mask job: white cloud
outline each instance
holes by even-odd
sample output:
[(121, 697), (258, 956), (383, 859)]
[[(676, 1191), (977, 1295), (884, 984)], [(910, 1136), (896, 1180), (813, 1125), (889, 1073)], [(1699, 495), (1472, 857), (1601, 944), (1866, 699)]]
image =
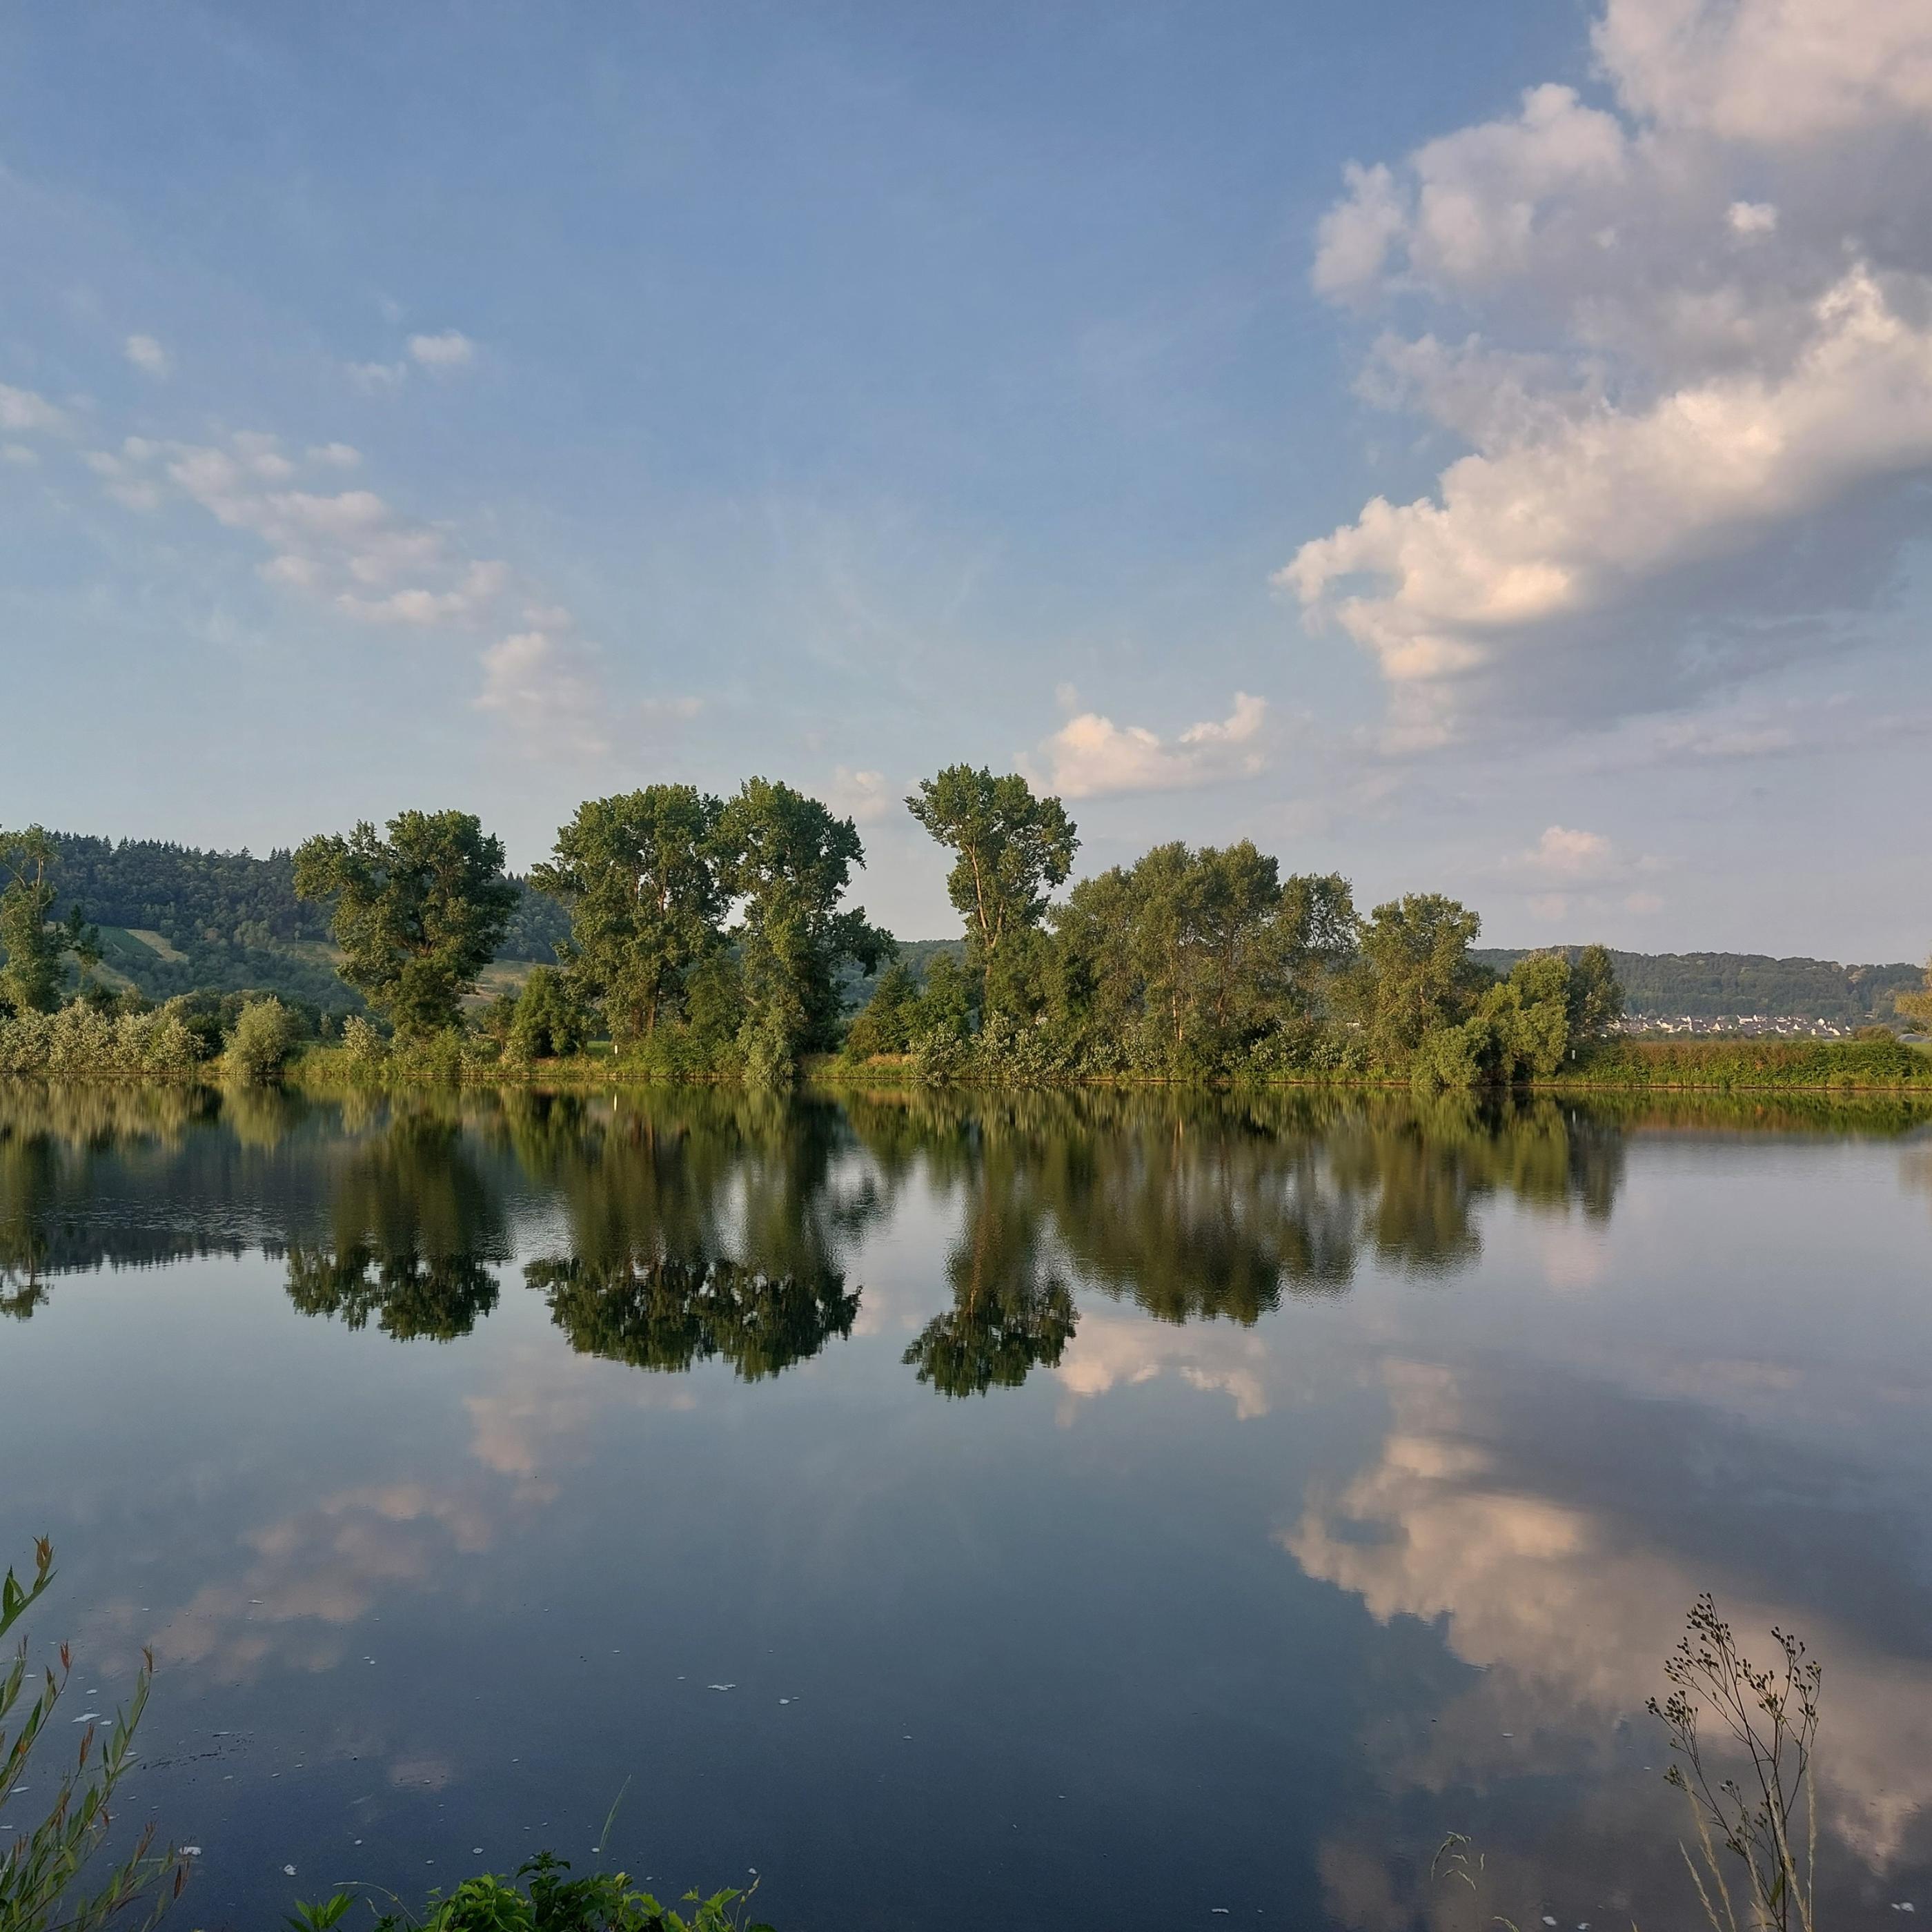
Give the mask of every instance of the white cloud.
[(1612, 0), (1592, 34), (1597, 58), (1627, 108), (1648, 119), (1728, 140), (1770, 147), (1807, 146), (1832, 134), (1896, 121), (1932, 118), (1932, 39), (1925, 8), (1912, 0)]
[(593, 670), (593, 655), (588, 648), (540, 629), (507, 635), (483, 653), (484, 685), (475, 702), (477, 709), (496, 716), (515, 732), (527, 752), (540, 756), (593, 758), (606, 755), (611, 748), (604, 722), (610, 710)]
[(22, 466), (30, 466), (38, 464), (40, 460), (37, 453), (31, 447), (19, 443), (9, 442), (0, 445), (0, 459), (10, 464)]
[(888, 815), (896, 801), (890, 794), (884, 774), (876, 770), (854, 769), (841, 764), (836, 769), (827, 802), (833, 810), (861, 824), (878, 823)]
[(62, 434), (68, 426), (65, 413), (35, 392), (0, 384), (0, 430), (21, 433)]
[(393, 393), (404, 385), (408, 376), (407, 365), (400, 362), (392, 364), (372, 362), (345, 364), (345, 372), (352, 386), (366, 394), (374, 395)]
[(1256, 775), (1265, 767), (1260, 740), (1268, 711), (1265, 700), (1238, 692), (1227, 719), (1192, 724), (1167, 740), (1143, 726), (1118, 726), (1109, 718), (1092, 711), (1076, 715), (1044, 742), (1052, 790), (1073, 799), (1127, 792), (1180, 789)]
[(472, 340), (458, 331), (450, 330), (436, 334), (418, 334), (410, 336), (407, 344), (410, 355), (418, 364), (436, 374), (448, 373), (470, 367), (476, 359), (476, 346)]
[(128, 335), (124, 344), (124, 352), (128, 362), (148, 374), (164, 377), (170, 373), (172, 362), (167, 351), (156, 338), (142, 333)]
[(1551, 880), (1585, 880), (1601, 878), (1612, 862), (1612, 844), (1604, 835), (1553, 825), (1545, 830), (1536, 846), (1510, 862), (1516, 869)]
[(1862, 482), (1932, 464), (1932, 330), (1892, 307), (1874, 274), (1854, 268), (1816, 304), (1813, 339), (1789, 373), (1775, 380), (1754, 372), (1722, 376), (1664, 395), (1646, 407), (1549, 422), (1513, 448), (1462, 458), (1443, 472), (1436, 496), (1398, 506), (1377, 497), (1354, 524), (1304, 545), (1277, 578), (1316, 618), (1330, 614), (1372, 653), (1392, 684), (1434, 687), (1438, 712), (1456, 709), (1446, 687), (1526, 651), (1563, 648), (1562, 622), (1611, 610), (1667, 570), (1744, 550), (1794, 517), (1831, 506)]
[(1277, 580), (1372, 652), (1394, 691), (1394, 745), (1444, 740), (1472, 721), (1513, 710), (1577, 718), (1629, 715), (1678, 704), (1809, 646), (1762, 619), (1772, 606), (1744, 560), (1784, 560), (1801, 524), (1811, 554), (1776, 615), (1810, 622), (1822, 641), (1826, 621), (1861, 608), (1883, 581), (1910, 520), (1872, 514), (1907, 478), (1932, 466), (1932, 230), (1909, 218), (1910, 186), (1932, 167), (1932, 8), (1900, 0), (1606, 0), (1592, 37), (1612, 109), (1589, 105), (1571, 88), (1527, 89), (1514, 115), (1456, 130), (1416, 149), (1398, 165), (1354, 166), (1322, 223), (1312, 279), (1321, 292), (1359, 307), (1396, 295), (1453, 305), (1460, 332), (1480, 326), (1453, 346), (1428, 334), (1377, 344), (1361, 388), (1370, 400), (1412, 410), (1466, 440), (1473, 452), (1449, 464), (1430, 496), (1400, 506), (1377, 498), (1351, 524), (1303, 546)]
[[(370, 598), (347, 590), (338, 595), (338, 607), (361, 622), (429, 627), (472, 621), (478, 616), (504, 589), (508, 581), (507, 567), (492, 560), (471, 563), (458, 583), (440, 591), (418, 586), (401, 588), (380, 598)], [(362, 559), (352, 560), (352, 568)]]
[(327, 444), (310, 446), (307, 452), (308, 460), (314, 464), (345, 470), (359, 466), (362, 460), (360, 452), (352, 446), (340, 442), (333, 442)]
[[(225, 527), (254, 536), (270, 554), (258, 568), (262, 578), (280, 587), (326, 599), (358, 622), (419, 627), (472, 624), (483, 617), (509, 586), (509, 571), (500, 561), (462, 557), (445, 530), (401, 514), (374, 490), (286, 488), (300, 471), (273, 435), (240, 431), (220, 445), (165, 444), (130, 436), (117, 452), (92, 452), (86, 458), (110, 494), (132, 509), (156, 509), (171, 492), (201, 507)], [(346, 445), (327, 444), (311, 449), (306, 460), (312, 467), (340, 470), (356, 455)]]
[(1744, 237), (1772, 233), (1778, 224), (1778, 209), (1773, 204), (1738, 200), (1732, 202), (1726, 212), (1728, 221), (1733, 232)]

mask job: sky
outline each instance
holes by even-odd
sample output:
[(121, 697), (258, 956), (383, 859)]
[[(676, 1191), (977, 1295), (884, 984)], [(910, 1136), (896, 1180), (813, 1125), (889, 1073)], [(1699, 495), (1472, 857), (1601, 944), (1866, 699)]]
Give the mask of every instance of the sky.
[(0, 14), (0, 821), (260, 851), (412, 806), (472, 809), (526, 867), (580, 799), (669, 779), (726, 792), (752, 773), (785, 779), (856, 820), (868, 849), (857, 898), (903, 937), (951, 932), (944, 858), (903, 808), (917, 779), (957, 760), (1022, 772), (1067, 800), (1090, 872), (1166, 841), (1255, 841), (1292, 870), (1346, 872), (1364, 908), (1407, 890), (1449, 891), (1483, 914), (1485, 940), (1917, 959), (1932, 947), (1932, 10), (1919, 0), (1660, 0), (1047, 4), (232, 7), (148, 1)]

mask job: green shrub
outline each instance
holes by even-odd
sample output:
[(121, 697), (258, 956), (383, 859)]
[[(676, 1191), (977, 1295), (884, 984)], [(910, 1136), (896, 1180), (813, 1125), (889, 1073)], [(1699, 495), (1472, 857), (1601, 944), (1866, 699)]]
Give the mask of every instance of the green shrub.
[(541, 964), (532, 968), (510, 1015), (506, 1041), (520, 1058), (545, 1058), (566, 1056), (580, 1052), (590, 1036), (589, 1016), (559, 968)]
[(227, 1038), (224, 1067), (231, 1077), (248, 1082), (266, 1082), (279, 1078), (297, 1044), (298, 1030), (294, 1017), (278, 999), (272, 997), (254, 1001), (242, 1009)]

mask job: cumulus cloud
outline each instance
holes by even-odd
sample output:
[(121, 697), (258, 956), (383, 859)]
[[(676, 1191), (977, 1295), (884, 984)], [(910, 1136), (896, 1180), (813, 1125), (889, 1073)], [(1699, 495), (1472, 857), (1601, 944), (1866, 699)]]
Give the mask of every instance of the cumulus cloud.
[(1667, 862), (1652, 855), (1626, 856), (1605, 834), (1552, 824), (1532, 848), (1504, 860), (1496, 869), (1502, 883), (1528, 893), (1531, 913), (1548, 922), (1557, 922), (1580, 914), (1601, 912), (1615, 904), (1627, 912), (1644, 914), (1659, 910), (1663, 901), (1653, 892), (1628, 890), (1668, 870)]
[(828, 801), (832, 809), (862, 824), (878, 823), (886, 817), (895, 803), (883, 773), (877, 770), (851, 768), (841, 764), (836, 768)]
[(1187, 788), (1258, 774), (1266, 762), (1261, 741), (1268, 712), (1265, 700), (1238, 692), (1231, 713), (1225, 720), (1195, 724), (1168, 740), (1142, 726), (1120, 726), (1096, 712), (1081, 712), (1070, 719), (1042, 746), (1053, 790), (1076, 799), (1112, 794)]
[(458, 331), (449, 330), (434, 334), (418, 334), (410, 336), (407, 344), (410, 356), (417, 364), (436, 374), (447, 374), (471, 367), (476, 358), (476, 344)]
[(611, 748), (606, 724), (609, 708), (595, 672), (593, 650), (553, 631), (532, 629), (507, 635), (482, 653), (483, 688), (474, 701), (478, 710), (495, 716), (514, 732), (524, 748), (532, 755), (591, 758), (605, 756)]
[(408, 376), (408, 366), (404, 362), (387, 363), (370, 362), (345, 364), (345, 372), (351, 385), (368, 395), (391, 394), (403, 386)]
[(1394, 298), (1439, 304), (1485, 325), (1457, 342), (1384, 334), (1360, 385), (1372, 402), (1420, 412), (1470, 446), (1417, 501), (1371, 500), (1354, 521), (1303, 545), (1276, 578), (1318, 628), (1328, 620), (1370, 652), (1393, 691), (1396, 746), (1436, 744), (1498, 712), (1604, 718), (1682, 704), (1808, 648), (1750, 592), (1750, 560), (1785, 551), (1801, 527), (1812, 539), (1804, 579), (1780, 584), (1784, 617), (1814, 616), (1813, 646), (1882, 583), (1907, 532), (1874, 508), (1932, 464), (1932, 233), (1900, 216), (1900, 192), (1932, 163), (1932, 12), (1870, 0), (1607, 0), (1592, 38), (1611, 106), (1555, 84), (1528, 88), (1514, 114), (1444, 134), (1394, 165), (1352, 166), (1317, 236), (1312, 280), (1330, 298), (1364, 309)]
[(144, 334), (134, 334), (127, 338), (123, 347), (126, 358), (132, 365), (151, 375), (163, 377), (170, 373), (172, 362), (167, 351), (157, 338)]
[(66, 413), (35, 392), (0, 384), (0, 430), (23, 434), (61, 434), (68, 428)]

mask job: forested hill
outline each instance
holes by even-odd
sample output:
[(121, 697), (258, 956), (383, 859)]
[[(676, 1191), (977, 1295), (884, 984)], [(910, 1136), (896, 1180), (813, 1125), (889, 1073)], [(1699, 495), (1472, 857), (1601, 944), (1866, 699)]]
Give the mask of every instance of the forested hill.
[[(195, 988), (271, 990), (340, 1012), (361, 1004), (336, 976), (331, 962), (326, 908), (296, 898), (290, 851), (218, 853), (157, 841), (121, 840), (54, 834), (58, 857), (55, 880), (60, 911), (77, 902), (87, 919), (102, 928), (104, 965), (156, 1000)], [(553, 942), (568, 929), (562, 910), (526, 886), (500, 957), (515, 960), (553, 960)]]
[[(1920, 989), (1924, 985), (1924, 968), (1907, 963), (1846, 965), (1829, 961), (1725, 952), (1650, 955), (1612, 950), (1611, 956), (1631, 1015), (1709, 1018), (1752, 1014), (1855, 1023), (1893, 1019), (1895, 993)], [(1528, 950), (1478, 949), (1474, 956), (1503, 974)]]

